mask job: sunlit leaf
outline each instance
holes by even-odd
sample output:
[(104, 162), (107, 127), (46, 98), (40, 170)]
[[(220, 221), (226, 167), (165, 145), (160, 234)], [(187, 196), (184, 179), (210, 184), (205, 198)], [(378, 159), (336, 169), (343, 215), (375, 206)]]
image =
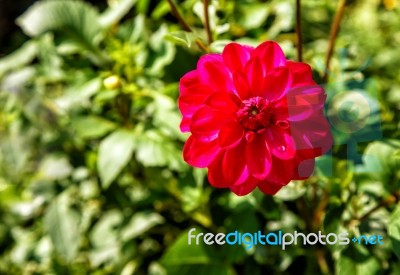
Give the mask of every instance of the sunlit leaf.
[(153, 227), (164, 222), (164, 218), (158, 214), (157, 213), (145, 212), (139, 212), (134, 215), (131, 219), (129, 223), (125, 226), (121, 233), (121, 235), (122, 239), (126, 241), (139, 236)]
[[(188, 242), (188, 232), (184, 231), (178, 238), (169, 248), (162, 258), (161, 263), (167, 270), (169, 274), (189, 274), (193, 273), (200, 274), (205, 273), (211, 275), (234, 274), (232, 269), (230, 266), (223, 263), (214, 250), (212, 246), (208, 246), (201, 240), (197, 245), (194, 238), (189, 246)], [(198, 229), (195, 234), (201, 233)]]
[(135, 147), (135, 136), (133, 132), (126, 130), (117, 130), (105, 138), (101, 143), (99, 149), (99, 154), (97, 164), (97, 166), (102, 184), (102, 186), (105, 190), (112, 183), (121, 171), (127, 164), (131, 158), (133, 151)]
[(80, 1), (71, 1), (62, 0), (58, 1), (43, 1), (37, 2), (33, 5), (22, 15), (17, 19), (17, 23), (27, 35), (35, 37), (50, 31), (58, 31), (63, 33), (78, 43), (85, 50), (89, 51), (94, 62), (101, 64), (106, 62), (104, 57), (97, 46), (101, 38), (101, 26), (99, 23), (99, 16), (97, 10), (88, 3)]
[(70, 208), (67, 194), (62, 194), (55, 200), (51, 204), (44, 218), (44, 224), (51, 238), (53, 244), (58, 253), (68, 261), (73, 261), (78, 250), (80, 242), (79, 221), (79, 216), (77, 212)]
[(87, 139), (97, 138), (102, 136), (106, 134), (112, 130), (117, 126), (112, 122), (100, 117), (94, 116), (88, 116), (86, 117), (78, 117), (72, 121), (73, 127), (78, 135), (82, 138)]
[(103, 27), (109, 27), (118, 22), (130, 11), (137, 1), (138, 0), (122, 0), (108, 8), (99, 18), (99, 24)]
[(397, 206), (391, 215), (388, 226), (388, 233), (392, 243), (392, 248), (398, 258), (400, 259), (400, 205), (397, 205)]

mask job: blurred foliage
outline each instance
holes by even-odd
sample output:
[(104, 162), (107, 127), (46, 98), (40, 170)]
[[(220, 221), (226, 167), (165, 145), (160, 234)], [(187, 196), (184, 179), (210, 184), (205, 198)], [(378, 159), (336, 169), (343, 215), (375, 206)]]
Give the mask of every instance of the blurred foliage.
[[(179, 132), (180, 115), (176, 104), (179, 77), (194, 67), (202, 51), (197, 45), (200, 40), (212, 51), (219, 52), (231, 40), (255, 45), (269, 39), (279, 41), (289, 59), (295, 59), (296, 46), (294, 1), (212, 0), (209, 11), (214, 42), (207, 46), (202, 2), (197, 0), (179, 1), (178, 8), (193, 32), (184, 32), (172, 15), (168, 1), (133, 0), (108, 0), (108, 8), (100, 10), (84, 1), (38, 1), (16, 20), (23, 32), (30, 37), (20, 48), (0, 60), (0, 274), (186, 274), (400, 274), (400, 185), (400, 119), (400, 77), (398, 66), (400, 59), (400, 4), (394, 0), (348, 1), (326, 88), (328, 95), (327, 111), (335, 138), (335, 145), (331, 154), (318, 158), (315, 174), (309, 180), (293, 182), (273, 197), (254, 192), (246, 197), (237, 197), (225, 190), (210, 188), (204, 170), (191, 168), (182, 161), (181, 150), (186, 137)], [(187, 245), (187, 230), (194, 227), (203, 232), (249, 232), (281, 230), (285, 232), (348, 232), (353, 235), (382, 234), (385, 244), (378, 246), (359, 245), (291, 246), (284, 251), (279, 247), (257, 245), (247, 252), (243, 246)], [(330, 26), (338, 1), (303, 0), (302, 15), (304, 59), (313, 66), (316, 80), (322, 79)], [(346, 131), (331, 117), (338, 114), (337, 106), (344, 98), (336, 96), (342, 92), (357, 92), (365, 99), (356, 110), (367, 106), (369, 111), (361, 131)], [(352, 106), (344, 110), (344, 118), (354, 115)]]

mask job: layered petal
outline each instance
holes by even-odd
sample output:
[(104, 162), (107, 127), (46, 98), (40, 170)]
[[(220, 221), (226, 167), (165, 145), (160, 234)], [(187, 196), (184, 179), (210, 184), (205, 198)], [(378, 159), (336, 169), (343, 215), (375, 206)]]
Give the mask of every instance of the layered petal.
[(231, 43), (227, 45), (226, 45), (222, 53), (222, 55), (224, 63), (229, 70), (233, 73), (240, 71), (243, 71), (244, 69), (245, 64), (249, 61), (251, 54), (254, 48), (250, 46), (243, 45), (236, 43)]
[(260, 191), (261, 191), (265, 194), (270, 195), (274, 195), (284, 186), (277, 183), (265, 180), (258, 183), (258, 187)]
[(198, 72), (197, 70), (192, 70), (187, 73), (180, 79), (179, 86), (180, 95), (184, 95), (188, 93), (191, 89), (191, 87), (201, 84), (200, 83)]
[(228, 123), (220, 130), (218, 138), (220, 146), (224, 149), (228, 149), (235, 146), (239, 144), (243, 138), (244, 134), (244, 130), (242, 126), (236, 121), (233, 121)]
[(264, 135), (258, 134), (254, 138), (251, 142), (246, 142), (246, 150), (245, 152), (246, 162), (248, 166), (250, 174), (255, 178), (260, 180), (265, 179), (268, 175), (271, 169), (272, 164), (271, 161), (271, 154), (265, 143)]
[(207, 54), (200, 57), (197, 66), (197, 70), (201, 83), (205, 85), (209, 86), (211, 92), (222, 91), (228, 92), (234, 90), (233, 82), (230, 73), (224, 63), (221, 54)]
[(230, 184), (226, 177), (224, 177), (223, 173), (220, 171), (223, 171), (223, 160), (225, 155), (225, 151), (221, 151), (209, 166), (208, 169), (208, 179), (210, 183), (213, 187), (220, 188), (226, 188), (230, 186)]
[(250, 97), (262, 96), (264, 93), (263, 86), (263, 82), (265, 74), (265, 67), (262, 62), (260, 58), (256, 57), (254, 57), (246, 64), (245, 71), (249, 85), (250, 89)]
[(292, 83), (292, 87), (302, 86), (306, 86), (315, 84), (315, 83), (312, 77), (312, 70), (310, 66), (308, 64), (300, 62), (296, 62), (288, 60), (286, 64), (286, 67), (290, 70), (293, 77)]
[(330, 127), (328, 122), (323, 115), (322, 111), (315, 113), (306, 120), (301, 121), (291, 122), (291, 130), (293, 133), (293, 135), (300, 132), (303, 137), (303, 141), (306, 137), (308, 143), (310, 143), (310, 147), (322, 150), (320, 155), (329, 151), (332, 145), (332, 136), (330, 131)]
[(192, 134), (199, 138), (206, 140), (212, 140), (217, 138), (219, 132), (224, 125), (229, 122), (233, 120), (232, 116), (217, 111), (207, 106), (203, 106), (193, 115), (190, 130)]
[(281, 66), (285, 66), (286, 64), (286, 59), (284, 54), (282, 50), (278, 44), (276, 42), (272, 41), (266, 41), (256, 47), (252, 53), (252, 57), (256, 56), (260, 58), (265, 67), (268, 73), (272, 68), (275, 68)]
[(233, 185), (229, 187), (232, 192), (239, 196), (243, 196), (248, 194), (254, 190), (256, 188), (259, 181), (259, 180), (256, 179), (252, 177), (249, 177), (246, 181), (241, 184), (235, 185)]
[(184, 94), (179, 97), (178, 102), (178, 106), (183, 116), (183, 117), (187, 117), (189, 118), (201, 107), (205, 104), (205, 101), (210, 94), (209, 89), (208, 87), (204, 85), (199, 84), (197, 85), (193, 85), (189, 88), (183, 88)]
[(218, 154), (221, 150), (217, 139), (206, 142), (196, 138), (192, 134), (186, 142), (183, 148), (183, 157), (186, 162), (195, 167), (203, 168), (208, 167)]
[(271, 126), (266, 132), (265, 137), (266, 135), (266, 142), (269, 149), (274, 156), (280, 159), (290, 159), (294, 157), (296, 153), (296, 149), (295, 144), (289, 132), (289, 131), (282, 129), (277, 126)]
[(277, 67), (279, 68), (274, 68), (268, 71), (267, 75), (265, 77), (263, 85), (263, 92), (261, 95), (268, 99), (270, 101), (276, 101), (282, 98), (287, 92), (291, 86), (292, 78), (289, 69), (285, 67)]
[(205, 105), (219, 112), (228, 114), (233, 115), (236, 113), (241, 104), (240, 100), (235, 94), (227, 92), (216, 92), (207, 97), (207, 98), (205, 102)]
[(315, 159), (313, 158), (309, 159), (296, 159), (295, 164), (296, 162), (295, 168), (296, 168), (294, 172), (293, 179), (296, 180), (303, 180), (309, 178), (312, 174), (314, 170), (315, 163)]
[(233, 73), (233, 80), (236, 94), (238, 95), (241, 100), (245, 100), (249, 98), (251, 96), (251, 92), (250, 85), (249, 85), (245, 74), (239, 71), (235, 71), (237, 72)]
[(243, 184), (250, 177), (245, 158), (243, 155), (243, 151), (245, 150), (246, 143), (243, 139), (238, 145), (230, 149), (226, 150), (225, 155), (223, 161), (223, 166), (222, 173), (227, 180), (230, 184), (230, 186)]

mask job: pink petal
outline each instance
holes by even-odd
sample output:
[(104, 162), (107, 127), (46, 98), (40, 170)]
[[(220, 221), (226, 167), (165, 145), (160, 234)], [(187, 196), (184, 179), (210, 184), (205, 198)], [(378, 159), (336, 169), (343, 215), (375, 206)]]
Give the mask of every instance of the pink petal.
[(195, 86), (200, 84), (200, 81), (198, 77), (198, 74), (197, 70), (192, 70), (187, 73), (180, 79), (179, 86), (179, 90), (181, 95), (187, 94), (191, 87)]
[(224, 168), (223, 163), (224, 155), (225, 157), (225, 152), (221, 151), (208, 168), (208, 179), (210, 183), (213, 187), (220, 188), (226, 188), (230, 186), (230, 184), (226, 178), (224, 177), (222, 172)]
[(205, 104), (211, 108), (217, 111), (229, 114), (235, 114), (240, 106), (241, 105), (241, 101), (240, 100), (235, 94), (226, 92), (216, 92), (212, 94), (206, 99)]
[(265, 68), (262, 63), (261, 59), (257, 57), (256, 57), (254, 58), (253, 58), (247, 63), (245, 68), (245, 72), (247, 76), (248, 82), (250, 85), (250, 90), (251, 96), (263, 96), (264, 94), (263, 86), (262, 86), (265, 73)]
[(230, 74), (228, 70), (223, 62), (221, 54), (207, 54), (200, 57), (197, 65), (197, 69), (200, 81), (205, 85), (210, 86), (211, 92), (220, 91), (233, 91), (233, 82)]
[(227, 150), (226, 151), (223, 162), (223, 167), (222, 171), (230, 186), (242, 184), (244, 182), (249, 178), (249, 173), (246, 164), (246, 160), (243, 156), (243, 152), (245, 151), (246, 142), (244, 140), (237, 146)]
[(217, 138), (218, 134), (222, 127), (226, 125), (229, 121), (233, 120), (233, 117), (216, 111), (212, 109), (207, 106), (201, 108), (193, 115), (190, 129), (193, 135), (204, 138), (209, 139), (213, 139)]
[(267, 72), (271, 70), (273, 68), (286, 65), (286, 59), (284, 54), (282, 50), (278, 44), (276, 42), (272, 41), (267, 41), (257, 46), (252, 53), (252, 57), (256, 56), (260, 58), (263, 64), (265, 65)]
[(308, 159), (300, 161), (301, 160), (297, 160), (296, 168), (297, 168), (294, 172), (293, 180), (301, 180), (309, 178), (312, 174), (314, 170), (315, 163), (315, 159), (313, 157), (312, 159)]
[(312, 74), (312, 70), (310, 66), (308, 64), (300, 62), (296, 62), (288, 60), (286, 64), (286, 65), (290, 70), (293, 76), (292, 87), (307, 85), (313, 84), (314, 83)]
[(317, 85), (311, 86), (306, 86), (295, 88), (289, 90), (286, 96), (287, 101), (287, 105), (288, 119), (291, 121), (298, 121), (307, 119), (316, 112), (322, 109), (326, 100), (326, 96), (322, 88)]
[(256, 188), (258, 181), (257, 179), (250, 177), (246, 180), (246, 181), (241, 184), (237, 185), (234, 185), (230, 186), (231, 191), (234, 193), (239, 196), (243, 196), (248, 194), (251, 192)]
[(186, 90), (185, 94), (181, 95), (178, 99), (178, 105), (181, 112), (184, 117), (189, 117), (193, 115), (198, 109), (204, 105), (206, 98), (210, 95), (209, 88), (203, 85), (194, 85), (190, 87), (190, 88)]
[(296, 158), (300, 158), (304, 159), (313, 158), (322, 155), (322, 148), (313, 148), (313, 145), (307, 136), (304, 132), (302, 132), (294, 127), (291, 128), (291, 133), (296, 149)]
[(186, 142), (183, 148), (183, 156), (184, 160), (192, 166), (202, 168), (209, 166), (210, 164), (221, 150), (217, 139), (209, 142), (205, 142), (198, 139), (191, 135)]
[(244, 131), (242, 127), (238, 122), (235, 121), (231, 121), (233, 122), (228, 123), (223, 127), (219, 133), (218, 137), (221, 148), (226, 149), (236, 146), (242, 140), (244, 133)]
[(268, 147), (274, 156), (281, 159), (288, 159), (293, 158), (296, 152), (295, 149), (295, 145), (293, 140), (289, 133), (285, 130), (284, 130), (279, 127), (275, 126), (271, 126), (266, 132), (266, 142), (268, 145)]
[(330, 130), (330, 126), (328, 122), (323, 115), (322, 110), (321, 110), (311, 116), (306, 120), (301, 121), (291, 122), (291, 129), (300, 132), (311, 144), (311, 148), (317, 148), (321, 149), (322, 153), (329, 151), (332, 145), (332, 138)]
[(275, 68), (268, 71), (267, 75), (265, 77), (263, 88), (263, 92), (262, 96), (264, 96), (270, 101), (274, 101), (278, 100), (284, 96), (287, 92), (291, 85), (292, 80), (291, 79), (291, 75), (289, 69), (282, 67), (278, 67), (280, 68)]
[(285, 160), (284, 159), (280, 159), (274, 156), (272, 158), (272, 167), (271, 171), (268, 176), (265, 180), (269, 182), (273, 182), (277, 184), (278, 185), (287, 185), (293, 178), (295, 168), (296, 169), (298, 169), (294, 166), (296, 165), (295, 160), (294, 158)]
[(190, 132), (190, 130), (191, 118), (189, 118), (183, 117), (181, 122), (180, 124), (180, 128), (182, 132)]
[(274, 195), (285, 185), (281, 185), (277, 183), (266, 181), (262, 181), (258, 184), (258, 188), (265, 194), (270, 195)]
[(241, 45), (237, 43), (231, 43), (227, 45), (226, 45), (222, 53), (222, 56), (225, 64), (232, 73), (236, 72), (237, 71), (243, 71), (244, 67), (244, 66), (248, 61), (250, 59), (250, 55), (251, 51), (255, 48), (249, 46)]
[(250, 91), (250, 87), (249, 85), (245, 74), (241, 72), (237, 71), (238, 72), (233, 73), (233, 79), (236, 90), (237, 93), (241, 100), (245, 100), (249, 98), (251, 94)]
[(252, 142), (246, 142), (246, 160), (249, 170), (250, 174), (257, 179), (261, 180), (267, 177), (271, 169), (271, 155), (265, 143), (264, 135), (257, 134)]

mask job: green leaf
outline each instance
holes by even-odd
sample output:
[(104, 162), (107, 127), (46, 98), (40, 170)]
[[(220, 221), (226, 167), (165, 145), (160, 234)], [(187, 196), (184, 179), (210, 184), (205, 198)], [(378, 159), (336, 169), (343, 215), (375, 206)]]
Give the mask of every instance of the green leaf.
[[(166, 269), (168, 274), (198, 274), (217, 275), (234, 274), (232, 269), (229, 265), (225, 264), (213, 248), (213, 246), (206, 245), (203, 241), (199, 241), (198, 246), (193, 238), (190, 246), (188, 243), (188, 231), (184, 231), (165, 253), (162, 258), (161, 263)], [(198, 234), (202, 231), (196, 230), (193, 234)]]
[(185, 166), (182, 160), (181, 153), (172, 142), (156, 130), (149, 130), (142, 135), (138, 141), (138, 146), (137, 150), (136, 155), (137, 160), (147, 167), (162, 166), (167, 166), (172, 169), (177, 170), (184, 169)]
[(146, 212), (139, 212), (134, 215), (131, 219), (127, 226), (122, 230), (121, 235), (122, 239), (126, 241), (134, 238), (144, 233), (153, 227), (164, 222), (164, 218), (160, 215), (156, 213)]
[(75, 107), (80, 106), (91, 105), (89, 100), (92, 96), (100, 91), (102, 84), (102, 80), (99, 78), (95, 78), (83, 83), (76, 85), (72, 85), (66, 89), (65, 94), (55, 100), (55, 104), (60, 108), (67, 111)]
[(71, 165), (66, 157), (50, 155), (49, 154), (42, 162), (39, 169), (39, 173), (40, 177), (45, 179), (52, 180), (58, 180), (63, 179), (67, 177), (71, 174), (72, 170), (72, 166)]
[(80, 241), (79, 222), (79, 217), (78, 213), (69, 207), (69, 198), (66, 194), (62, 194), (55, 200), (51, 204), (44, 218), (44, 225), (50, 236), (56, 251), (68, 261), (74, 260), (78, 250)]
[(269, 11), (269, 7), (263, 3), (258, 4), (244, 5), (243, 6), (242, 11), (244, 14), (243, 18), (242, 16), (240, 22), (243, 27), (247, 29), (252, 29), (260, 27), (265, 21), (267, 19)]
[(118, 175), (121, 171), (127, 164), (131, 158), (133, 151), (135, 147), (135, 136), (132, 131), (124, 130), (117, 130), (105, 138), (101, 143), (99, 149), (99, 154), (97, 164), (98, 169), (103, 188), (106, 189)]
[(100, 218), (96, 223), (90, 233), (89, 237), (91, 244), (93, 247), (89, 255), (91, 263), (93, 266), (97, 267), (103, 263), (113, 259), (120, 257), (119, 253), (121, 244), (119, 240), (119, 227), (123, 220), (123, 216), (120, 210), (114, 209), (104, 212)]
[(104, 135), (114, 129), (115, 129), (116, 125), (112, 122), (103, 118), (95, 116), (89, 116), (85, 117), (77, 117), (72, 121), (72, 125), (76, 132), (78, 136), (84, 139), (89, 139), (98, 138)]
[(388, 226), (388, 234), (391, 240), (392, 244), (392, 248), (398, 258), (400, 259), (400, 205), (397, 205), (397, 206), (391, 215)]
[(89, 51), (91, 54), (90, 56), (95, 63), (100, 65), (106, 62), (105, 58), (97, 46), (101, 38), (101, 27), (99, 23), (99, 18), (97, 10), (88, 3), (80, 1), (71, 1), (61, 0), (59, 1), (41, 1), (34, 4), (22, 15), (17, 19), (17, 23), (28, 36), (35, 37), (50, 31), (58, 31), (65, 34), (75, 41), (85, 50)]
[(198, 37), (194, 34), (189, 32), (183, 31), (176, 31), (166, 34), (165, 38), (175, 44), (184, 46), (190, 48)]
[(22, 47), (5, 57), (0, 59), (0, 78), (8, 71), (24, 66), (32, 62), (33, 60), (36, 56), (38, 52), (38, 46), (36, 41), (27, 41)]
[(350, 243), (348, 247), (340, 254), (339, 258), (336, 263), (336, 274), (341, 275), (345, 275), (350, 274), (354, 275), (375, 274), (379, 274), (381, 269), (381, 265), (377, 259), (373, 257), (367, 249), (361, 245), (354, 244)]
[(396, 158), (396, 152), (400, 147), (400, 142), (396, 140), (387, 140), (383, 141), (378, 141), (370, 143), (365, 150), (363, 156), (363, 166), (358, 167), (357, 171), (372, 174), (376, 178), (386, 181), (386, 178), (394, 169)]
[(99, 20), (99, 24), (103, 27), (109, 27), (119, 22), (132, 8), (135, 4), (136, 4), (137, 0), (123, 0), (116, 3), (118, 4), (113, 5), (106, 10), (100, 17)]
[(153, 49), (154, 53), (150, 56), (152, 65), (149, 70), (149, 73), (155, 75), (160, 75), (162, 69), (173, 61), (176, 51), (174, 46), (171, 42), (164, 39), (168, 32), (168, 27), (164, 24), (159, 27), (159, 28), (151, 37), (149, 42), (152, 49)]
[(292, 201), (304, 195), (306, 191), (306, 187), (302, 181), (292, 181), (291, 183), (285, 186), (280, 190), (278, 192), (275, 196), (275, 197), (284, 201)]
[(34, 4), (21, 16), (17, 19), (17, 23), (27, 35), (34, 37), (49, 31), (61, 30), (62, 31), (71, 32), (75, 31), (79, 38), (87, 42), (92, 43), (98, 34), (100, 29), (97, 23), (98, 19), (98, 12), (91, 6), (85, 2), (60, 0), (62, 1), (41, 1)]

